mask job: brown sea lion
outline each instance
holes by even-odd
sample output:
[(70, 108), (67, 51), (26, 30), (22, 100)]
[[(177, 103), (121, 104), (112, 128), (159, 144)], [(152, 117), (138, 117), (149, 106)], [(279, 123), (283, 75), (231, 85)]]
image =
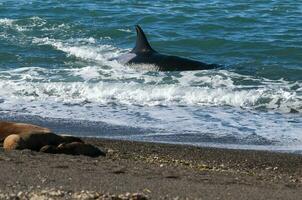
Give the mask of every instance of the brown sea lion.
[(77, 142), (72, 142), (70, 143), (60, 144), (57, 148), (60, 153), (74, 155), (83, 155), (92, 157), (105, 156), (106, 154), (98, 148), (90, 144), (88, 144)]
[(47, 145), (43, 146), (40, 150), (40, 152), (54, 154), (60, 153), (58, 150), (57, 146), (51, 145)]
[(25, 149), (25, 145), (26, 146), (24, 141), (23, 140), (19, 135), (15, 134), (12, 134), (10, 135), (4, 140), (3, 147), (5, 150), (10, 150), (21, 149)]
[(42, 132), (42, 133), (35, 132), (33, 133), (27, 133), (13, 134), (6, 137), (3, 144), (3, 148), (6, 150), (13, 150), (17, 149), (20, 150), (24, 149), (28, 149), (36, 151), (39, 151), (43, 146), (48, 145), (58, 146), (59, 144), (66, 143), (75, 142), (82, 143), (82, 140), (78, 138), (71, 136), (62, 136), (52, 133), (46, 133)]
[(62, 142), (60, 144), (65, 143), (78, 142), (83, 143), (85, 142), (81, 139), (77, 137), (69, 135), (60, 135), (62, 138)]
[(59, 154), (78, 155), (83, 155), (93, 157), (104, 156), (107, 154), (98, 148), (92, 145), (79, 142), (72, 142), (70, 143), (66, 143), (58, 145), (60, 146), (47, 145), (41, 148), (40, 151), (46, 153)]
[(0, 141), (2, 141), (8, 136), (12, 134), (18, 134), (16, 135), (23, 133), (50, 133), (51, 131), (50, 129), (43, 127), (42, 127), (35, 125), (23, 123), (19, 123), (3, 121), (0, 121)]

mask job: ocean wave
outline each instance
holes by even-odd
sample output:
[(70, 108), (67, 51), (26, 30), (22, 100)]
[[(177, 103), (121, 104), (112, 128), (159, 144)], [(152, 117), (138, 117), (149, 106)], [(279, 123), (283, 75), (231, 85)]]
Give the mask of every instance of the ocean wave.
[[(186, 73), (181, 73), (181, 78), (171, 77), (173, 84), (165, 83), (165, 77), (158, 77), (137, 73), (136, 78), (133, 73), (126, 82), (127, 76), (122, 78), (123, 73), (111, 74), (110, 71), (106, 74), (102, 74), (102, 69), (96, 66), (64, 70), (49, 70), (38, 68), (26, 68), (3, 72), (0, 73), (0, 87), (3, 88), (1, 95), (13, 98), (29, 98), (39, 100), (45, 99), (72, 103), (75, 102), (91, 102), (104, 104), (111, 103), (148, 106), (166, 106), (170, 105), (185, 106), (207, 105), (214, 106), (231, 106), (248, 109), (260, 109), (273, 110), (286, 113), (291, 112), (302, 112), (302, 101), (301, 92), (289, 89), (295, 84), (298, 89), (301, 88), (301, 83), (292, 83), (292, 85), (285, 81), (274, 82), (272, 81), (263, 82), (258, 86), (252, 85), (243, 87), (235, 84), (231, 78), (224, 76), (228, 73), (224, 71), (221, 75), (217, 74), (213, 75), (204, 74), (204, 76), (199, 77), (195, 74), (190, 72)], [(63, 72), (68, 73), (70, 77), (80, 77), (85, 82), (70, 82), (51, 80), (54, 82), (44, 82), (43, 79), (47, 79), (48, 76), (54, 76)], [(108, 74), (112, 76), (108, 79), (105, 78)], [(13, 77), (18, 79), (13, 81)]]
[(131, 30), (129, 29), (116, 29), (123, 32), (131, 33)]
[[(119, 53), (118, 49), (113, 46), (109, 45), (99, 45), (95, 44), (95, 39), (91, 37), (90, 38), (78, 39), (72, 39), (65, 41), (61, 41), (53, 39), (47, 37), (45, 38), (33, 38), (32, 42), (35, 44), (42, 45), (49, 45), (68, 54), (70, 56), (74, 56), (82, 59), (87, 60), (101, 61), (105, 63), (108, 62), (109, 58), (113, 57), (118, 55)], [(92, 45), (83, 44), (82, 45), (83, 42), (91, 44)]]
[(0, 25), (5, 26), (3, 27), (14, 29), (19, 32), (22, 32), (29, 31), (36, 27), (40, 27), (44, 26), (47, 22), (41, 18), (36, 16), (32, 17), (31, 17), (25, 20), (28, 22), (24, 24), (22, 21), (23, 20), (16, 19), (12, 19), (4, 18), (0, 19)]
[[(139, 65), (134, 69), (120, 64), (115, 61), (110, 61), (110, 58), (117, 57), (129, 49), (120, 49), (108, 43), (109, 38), (99, 38), (97, 39), (93, 37), (73, 38), (62, 40), (45, 37), (41, 38), (33, 37), (31, 41), (32, 45), (45, 46), (49, 46), (64, 53), (68, 56), (74, 57), (85, 63), (83, 67), (60, 68), (48, 69), (36, 67), (22, 68), (15, 70), (0, 71), (0, 85), (4, 88), (10, 88), (11, 93), (6, 95), (16, 98), (31, 97), (38, 100), (43, 99), (52, 99), (54, 96), (54, 101), (62, 101), (70, 102), (74, 101), (124, 104), (131, 105), (154, 106), (164, 105), (189, 106), (207, 105), (214, 106), (231, 106), (245, 109), (266, 110), (272, 110), (285, 113), (294, 112), (302, 112), (302, 81), (271, 80), (265, 78), (243, 75), (225, 70), (213, 70), (198, 72), (178, 72), (172, 73), (158, 72), (150, 73), (136, 68), (145, 68)], [(43, 19), (34, 17), (30, 20), (43, 24)], [(15, 22), (11, 20), (2, 20), (2, 23), (11, 25)]]
[(13, 24), (13, 22), (17, 21), (15, 20), (6, 18), (2, 18), (1, 20), (0, 18), (0, 24), (3, 26), (12, 26)]

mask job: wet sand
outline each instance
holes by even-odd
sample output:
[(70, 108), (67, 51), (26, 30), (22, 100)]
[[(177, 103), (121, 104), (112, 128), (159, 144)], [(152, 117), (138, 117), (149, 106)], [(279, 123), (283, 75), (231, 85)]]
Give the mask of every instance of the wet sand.
[[(203, 148), (190, 146), (126, 141), (90, 138), (83, 139), (107, 151), (107, 157), (92, 158), (83, 156), (57, 155), (34, 152), (28, 150), (7, 152), (0, 148), (0, 164), (1, 168), (0, 179), (0, 193), (3, 198), (20, 196), (31, 193), (31, 195), (48, 195), (47, 198), (62, 199), (75, 198), (84, 199), (88, 195), (77, 196), (80, 192), (97, 193), (95, 197), (107, 199), (99, 194), (124, 195), (123, 198), (131, 198), (132, 193), (139, 193), (151, 199), (264, 199), (300, 199), (302, 195), (302, 155), (256, 151)], [(141, 197), (134, 194), (133, 198)]]

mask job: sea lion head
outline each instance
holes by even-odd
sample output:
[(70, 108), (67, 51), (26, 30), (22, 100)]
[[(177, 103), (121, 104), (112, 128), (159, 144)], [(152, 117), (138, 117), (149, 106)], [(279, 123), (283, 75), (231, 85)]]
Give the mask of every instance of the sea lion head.
[(14, 134), (7, 136), (5, 139), (3, 144), (3, 148), (6, 150), (21, 150), (26, 148), (26, 144), (22, 137), (20, 137), (20, 136), (16, 134)]

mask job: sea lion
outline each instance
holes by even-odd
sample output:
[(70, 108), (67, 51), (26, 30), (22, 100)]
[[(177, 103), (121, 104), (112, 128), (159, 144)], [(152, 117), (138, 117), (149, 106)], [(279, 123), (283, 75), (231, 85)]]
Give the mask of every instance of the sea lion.
[(74, 155), (83, 155), (92, 157), (105, 156), (106, 154), (98, 148), (90, 144), (88, 144), (77, 142), (73, 142), (69, 143), (61, 144), (58, 146), (58, 150), (60, 153)]
[(83, 155), (93, 157), (104, 156), (107, 154), (98, 148), (90, 144), (87, 144), (79, 142), (72, 142), (70, 143), (64, 143), (57, 146), (57, 147), (53, 145), (49, 145), (43, 146), (40, 150), (40, 152), (55, 154), (59, 154), (78, 155)]
[(42, 147), (39, 151), (45, 153), (55, 154), (59, 153), (58, 148), (57, 150), (57, 146), (51, 145), (46, 145)]
[(76, 142), (80, 143), (84, 142), (80, 139), (72, 136), (61, 136), (50, 132), (48, 133), (43, 132), (41, 133), (36, 132), (32, 133), (28, 133), (12, 134), (6, 137), (3, 144), (3, 148), (8, 151), (9, 150), (16, 150), (28, 149), (36, 151), (39, 151), (43, 146), (47, 145), (51, 145), (58, 146), (59, 144), (66, 143)]
[(50, 129), (43, 127), (31, 124), (21, 123), (12, 122), (4, 121), (0, 121), (0, 141), (2, 141), (8, 136), (12, 134), (18, 134), (16, 135), (23, 133), (21, 134), (30, 133), (50, 133), (51, 131)]

